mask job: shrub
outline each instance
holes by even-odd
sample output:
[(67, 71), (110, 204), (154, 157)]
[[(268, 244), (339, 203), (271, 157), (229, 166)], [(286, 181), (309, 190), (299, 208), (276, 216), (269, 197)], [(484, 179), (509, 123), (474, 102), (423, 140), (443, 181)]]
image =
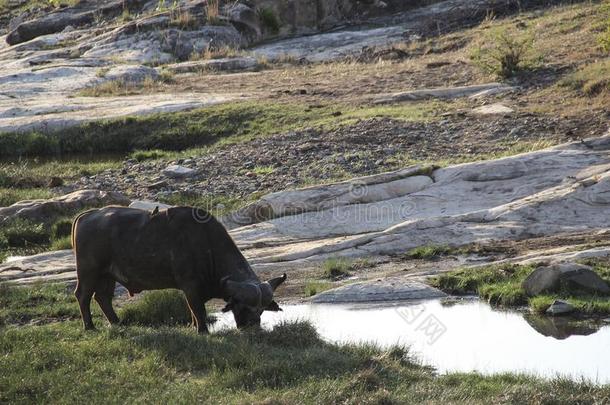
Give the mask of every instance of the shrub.
[(71, 238), (71, 236), (65, 236), (58, 239), (56, 239), (52, 240), (50, 247), (51, 251), (72, 249)]
[(32, 244), (36, 245), (47, 244), (49, 241), (49, 232), (45, 229), (43, 224), (36, 224), (30, 221), (22, 219), (15, 219), (5, 226), (1, 232), (4, 236), (9, 247), (26, 247)]
[(55, 222), (51, 227), (51, 239), (55, 240), (56, 239), (60, 239), (67, 236), (71, 236), (72, 224), (72, 220), (68, 218), (63, 218)]
[(272, 9), (267, 7), (262, 7), (257, 10), (258, 15), (263, 27), (273, 34), (277, 34), (280, 29), (280, 23), (277, 17)]
[(338, 279), (347, 277), (350, 275), (349, 271), (351, 268), (352, 262), (345, 258), (329, 258), (323, 263), (323, 267), (324, 277), (332, 279)]
[(407, 252), (407, 257), (414, 259), (432, 259), (442, 255), (450, 253), (451, 249), (446, 246), (442, 246), (431, 245), (427, 246), (422, 246), (412, 249)]
[(304, 290), (305, 296), (310, 297), (327, 290), (331, 288), (332, 284), (330, 282), (310, 281), (305, 285), (305, 289)]
[(485, 39), (485, 43), (474, 50), (471, 56), (472, 61), (486, 72), (494, 74), (502, 78), (509, 78), (515, 75), (521, 71), (532, 67), (534, 63), (533, 48), (533, 36), (520, 34), (504, 29), (495, 29)]

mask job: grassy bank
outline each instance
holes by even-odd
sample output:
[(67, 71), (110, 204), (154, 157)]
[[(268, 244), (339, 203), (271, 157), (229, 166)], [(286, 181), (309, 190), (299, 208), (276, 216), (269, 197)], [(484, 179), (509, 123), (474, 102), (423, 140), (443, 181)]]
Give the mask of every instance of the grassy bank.
[(337, 105), (310, 105), (293, 103), (247, 102), (221, 104), (187, 112), (167, 113), (92, 122), (79, 126), (45, 134), (39, 133), (0, 133), (0, 157), (23, 155), (34, 156), (82, 153), (126, 152), (138, 149), (159, 149), (173, 151), (218, 143), (233, 143), (264, 136), (312, 127), (328, 129), (352, 123), (359, 119), (384, 116), (407, 120), (424, 120), (429, 118), (438, 104), (431, 103), (382, 107)]
[[(257, 332), (226, 331), (208, 336), (198, 336), (190, 328), (162, 326), (157, 328), (142, 326), (101, 327), (95, 332), (82, 332), (74, 299), (64, 288), (47, 286), (19, 289), (0, 288), (1, 319), (35, 321), (57, 317), (61, 322), (41, 323), (37, 326), (0, 326), (0, 368), (0, 403), (74, 402), (86, 398), (91, 403), (145, 402), (162, 403), (259, 403), (264, 404), (329, 403), (385, 404), (404, 403), (575, 403), (602, 403), (610, 398), (610, 387), (558, 379), (547, 381), (520, 375), (506, 374), (488, 377), (472, 373), (437, 376), (433, 371), (412, 361), (405, 349), (380, 350), (371, 346), (334, 345), (324, 342), (310, 325), (301, 323), (279, 325), (273, 331)], [(150, 308), (144, 305), (133, 311), (146, 312)], [(95, 309), (96, 322), (100, 325), (99, 311)], [(24, 318), (24, 305), (30, 313)]]
[[(576, 310), (584, 314), (595, 315), (605, 315), (610, 314), (610, 297), (604, 296), (574, 296), (564, 290), (556, 294), (546, 294), (531, 298), (526, 295), (522, 287), (522, 283), (529, 274), (537, 267), (533, 265), (524, 266), (511, 264), (503, 264), (471, 269), (462, 269), (442, 274), (432, 279), (432, 285), (448, 293), (461, 295), (470, 294), (477, 294), (492, 305), (508, 307), (529, 306), (533, 312), (544, 313), (555, 299), (564, 299), (574, 306)], [(610, 263), (602, 261), (595, 260), (587, 262), (606, 282), (610, 283)]]

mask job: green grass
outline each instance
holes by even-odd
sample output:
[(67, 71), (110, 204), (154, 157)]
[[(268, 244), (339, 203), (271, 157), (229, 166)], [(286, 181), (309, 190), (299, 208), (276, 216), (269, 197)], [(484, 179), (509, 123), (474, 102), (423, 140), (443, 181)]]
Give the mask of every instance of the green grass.
[[(27, 288), (0, 287), (0, 319), (7, 321), (0, 328), (0, 403), (78, 403), (85, 397), (88, 403), (150, 402), (155, 403), (291, 404), (312, 403), (336, 404), (463, 403), (605, 403), (610, 397), (610, 386), (597, 386), (584, 382), (573, 382), (566, 379), (541, 380), (523, 375), (507, 374), (486, 377), (475, 373), (454, 373), (438, 376), (433, 371), (410, 360), (408, 350), (398, 347), (382, 350), (370, 345), (338, 345), (323, 341), (312, 326), (306, 323), (279, 324), (271, 331), (226, 331), (205, 336), (198, 335), (188, 327), (105, 326), (88, 332), (82, 330), (75, 298), (62, 286), (39, 286)], [(36, 326), (12, 326), (7, 324), (32, 321), (44, 321)], [(101, 321), (100, 312), (94, 309), (95, 320)], [(64, 321), (47, 323), (55, 318)]]
[[(509, 264), (466, 269), (461, 269), (439, 275), (431, 280), (432, 285), (451, 294), (476, 294), (491, 304), (504, 307), (511, 307), (528, 305), (533, 312), (544, 313), (556, 298), (566, 300), (582, 313), (592, 315), (605, 315), (610, 314), (610, 297), (594, 296), (574, 296), (566, 291), (562, 291), (557, 294), (546, 294), (531, 298), (527, 297), (521, 285), (523, 281), (536, 267), (532, 265), (524, 266)], [(610, 263), (599, 260), (588, 260), (583, 263), (589, 265), (610, 285)]]
[(6, 325), (13, 324), (23, 324), (35, 320), (39, 322), (46, 322), (60, 318), (77, 319), (80, 315), (74, 296), (68, 290), (65, 285), (57, 284), (37, 285), (30, 287), (14, 287), (0, 283), (0, 328)]
[[(197, 146), (230, 144), (290, 131), (313, 127), (330, 129), (353, 123), (360, 119), (376, 117), (391, 117), (404, 120), (423, 121), (430, 119), (441, 104), (431, 102), (427, 103), (377, 107), (360, 107), (332, 105), (313, 108), (295, 103), (281, 104), (257, 101), (248, 101), (215, 105), (187, 112), (155, 114), (139, 117), (127, 117), (110, 120), (102, 120), (46, 134), (36, 133), (23, 134), (9, 133), (0, 134), (0, 156), (23, 155), (47, 155), (77, 153), (129, 152), (135, 150), (159, 149), (169, 151), (178, 151)], [(339, 108), (344, 113), (338, 117), (334, 114)]]
[(424, 259), (428, 260), (436, 258), (440, 256), (448, 254), (452, 252), (453, 250), (447, 246), (431, 245), (425, 245), (427, 246), (422, 246), (409, 250), (406, 255), (408, 258), (417, 259)]
[(6, 207), (11, 205), (17, 202), (27, 200), (44, 199), (48, 199), (54, 197), (54, 195), (50, 190), (42, 188), (27, 188), (23, 189), (11, 188), (0, 188), (0, 207)]
[(28, 255), (48, 251), (62, 250), (71, 248), (71, 231), (72, 217), (65, 217), (49, 218), (49, 223), (35, 222), (30, 220), (19, 218), (13, 219), (3, 224), (2, 228), (0, 228), (0, 250), (3, 254), (0, 257), (0, 263), (5, 260), (8, 255)]
[(257, 166), (252, 169), (252, 172), (258, 175), (265, 175), (272, 174), (275, 170), (276, 169), (272, 166)]
[(610, 59), (595, 62), (587, 65), (575, 72), (562, 79), (560, 83), (562, 85), (578, 91), (588, 96), (596, 96), (603, 93), (610, 94)]
[(130, 324), (148, 326), (175, 325), (188, 325), (191, 321), (190, 311), (182, 292), (175, 290), (162, 290), (160, 291), (151, 291), (145, 293), (133, 303), (126, 306), (119, 312), (119, 316), (122, 322), (126, 324)]
[(349, 259), (340, 257), (333, 257), (335, 258), (330, 258), (323, 262), (322, 267), (324, 277), (330, 279), (335, 280), (344, 278), (350, 276), (350, 271), (352, 268), (353, 261)]
[[(5, 189), (12, 189), (17, 190), (45, 188), (51, 177), (59, 177), (63, 179), (75, 179), (82, 176), (89, 176), (110, 169), (115, 169), (121, 167), (121, 160), (122, 156), (110, 157), (97, 161), (90, 156), (77, 159), (45, 161), (41, 163), (37, 158), (27, 159), (19, 159), (13, 162), (7, 163), (0, 163), (0, 190)], [(18, 198), (19, 194), (27, 192), (23, 191), (12, 191), (11, 193)], [(30, 190), (30, 194), (36, 196), (36, 193), (43, 195), (44, 191), (35, 192)], [(9, 191), (5, 192), (10, 196)]]
[(166, 152), (159, 150), (155, 149), (153, 150), (138, 150), (133, 152), (127, 156), (131, 159), (134, 159), (140, 162), (147, 160), (154, 160), (162, 158), (167, 156)]
[(333, 283), (326, 281), (312, 280), (307, 282), (304, 288), (304, 293), (306, 297), (310, 297), (330, 289), (333, 288)]

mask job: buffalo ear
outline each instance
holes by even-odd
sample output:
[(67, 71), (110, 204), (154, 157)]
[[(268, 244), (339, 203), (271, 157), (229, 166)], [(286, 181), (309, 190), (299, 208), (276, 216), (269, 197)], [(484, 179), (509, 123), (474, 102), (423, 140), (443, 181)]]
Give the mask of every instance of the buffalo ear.
[(268, 282), (271, 286), (274, 292), (276, 290), (279, 285), (286, 281), (287, 277), (286, 273), (285, 273), (280, 277), (274, 278), (268, 281)]
[(265, 309), (266, 311), (270, 311), (274, 312), (283, 311), (275, 301), (271, 301), (271, 303)]
[(223, 314), (224, 313), (231, 311), (233, 308), (233, 304), (234, 303), (231, 302), (227, 303), (225, 307), (222, 310)]

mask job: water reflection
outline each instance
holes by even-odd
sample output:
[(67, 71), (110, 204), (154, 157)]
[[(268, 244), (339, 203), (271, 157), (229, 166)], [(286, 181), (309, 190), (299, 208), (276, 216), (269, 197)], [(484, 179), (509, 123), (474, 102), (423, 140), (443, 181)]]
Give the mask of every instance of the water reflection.
[[(547, 377), (552, 377), (560, 375), (577, 379), (582, 377), (597, 383), (610, 383), (610, 325), (596, 329), (594, 325), (559, 319), (536, 318), (516, 312), (492, 310), (487, 304), (476, 301), (468, 301), (460, 304), (444, 305), (438, 299), (414, 305), (374, 306), (362, 304), (348, 305), (309, 304), (284, 306), (284, 313), (264, 313), (262, 326), (269, 328), (282, 321), (308, 320), (316, 327), (322, 337), (330, 341), (346, 343), (372, 342), (384, 347), (397, 344), (410, 346), (411, 353), (424, 364), (434, 366), (440, 373), (477, 371), (482, 373), (521, 372)], [(214, 329), (233, 327), (234, 323), (230, 314), (220, 314)]]

